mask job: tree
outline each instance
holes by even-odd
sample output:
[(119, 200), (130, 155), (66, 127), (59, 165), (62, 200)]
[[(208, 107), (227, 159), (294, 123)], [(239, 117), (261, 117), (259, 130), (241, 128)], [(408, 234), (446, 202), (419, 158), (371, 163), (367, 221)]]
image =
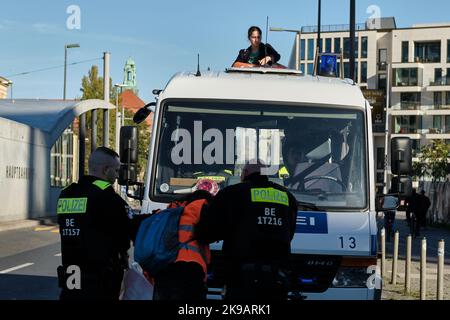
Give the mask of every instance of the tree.
[(432, 179), (432, 184), (434, 192), (433, 197), (433, 219), (435, 222), (437, 215), (436, 211), (437, 187), (437, 183), (445, 180), (450, 173), (450, 166), (449, 162), (450, 152), (450, 145), (443, 140), (434, 140), (432, 144), (425, 146), (421, 148), (421, 155), (419, 159), (419, 164), (415, 166), (422, 176), (429, 175)]
[[(98, 66), (93, 65), (89, 71), (88, 75), (83, 77), (81, 83), (82, 88), (80, 89), (83, 93), (81, 100), (96, 99), (103, 100), (103, 77), (100, 77), (98, 73)], [(139, 176), (142, 178), (148, 154), (148, 144), (150, 140), (150, 129), (147, 123), (144, 122), (137, 126), (139, 133), (139, 146), (138, 169)], [(109, 120), (109, 144), (113, 149), (115, 145), (116, 117), (116, 110), (110, 110), (109, 115), (110, 119)], [(97, 113), (97, 146), (101, 146), (103, 143), (103, 111)], [(88, 140), (86, 143), (86, 149), (87, 153), (90, 152), (91, 147), (91, 143), (90, 139), (92, 130), (91, 121), (92, 111), (86, 114), (86, 137)], [(135, 125), (132, 121), (133, 113), (125, 109), (125, 125)], [(116, 91), (111, 89), (110, 102), (115, 105), (116, 103)], [(110, 88), (112, 88), (112, 80), (110, 77)], [(121, 104), (121, 98), (119, 95), (119, 107)], [(85, 158), (85, 168), (87, 168), (87, 161)]]

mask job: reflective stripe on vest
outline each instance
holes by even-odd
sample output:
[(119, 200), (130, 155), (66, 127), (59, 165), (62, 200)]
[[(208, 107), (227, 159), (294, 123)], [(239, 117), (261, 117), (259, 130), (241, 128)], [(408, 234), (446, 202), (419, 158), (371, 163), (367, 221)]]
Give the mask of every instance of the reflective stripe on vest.
[(101, 180), (96, 180), (98, 181), (93, 182), (93, 186), (94, 185), (101, 189), (101, 190), (105, 190), (106, 189), (110, 186), (112, 185), (108, 182)]
[(178, 236), (179, 234), (179, 241), (183, 243), (183, 247), (179, 251), (176, 261), (196, 262), (201, 265), (205, 273), (207, 272), (207, 265), (210, 259), (209, 246), (207, 245), (200, 245), (197, 240), (194, 239), (194, 226), (199, 222), (202, 207), (206, 200), (198, 200), (192, 202), (185, 207), (180, 218), (179, 229)]

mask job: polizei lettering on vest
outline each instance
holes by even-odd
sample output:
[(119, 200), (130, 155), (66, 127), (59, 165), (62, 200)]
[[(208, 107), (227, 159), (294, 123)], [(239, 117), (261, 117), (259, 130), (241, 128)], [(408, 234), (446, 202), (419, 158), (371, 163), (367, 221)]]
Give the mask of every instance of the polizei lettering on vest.
[(251, 189), (251, 198), (252, 202), (264, 202), (280, 204), (282, 205), (289, 206), (289, 200), (287, 195), (286, 192), (280, 191), (273, 188), (257, 188), (255, 189)]

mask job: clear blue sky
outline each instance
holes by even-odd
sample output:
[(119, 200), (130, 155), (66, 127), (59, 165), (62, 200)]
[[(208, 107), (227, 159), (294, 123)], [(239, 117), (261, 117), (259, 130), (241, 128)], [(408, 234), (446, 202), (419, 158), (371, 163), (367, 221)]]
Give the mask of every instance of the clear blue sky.
[[(64, 44), (79, 43), (82, 48), (69, 50), (69, 63), (101, 57), (104, 51), (111, 52), (111, 75), (114, 83), (122, 82), (124, 62), (131, 56), (136, 61), (138, 83), (141, 97), (146, 101), (152, 100), (152, 89), (163, 88), (175, 72), (196, 69), (197, 53), (200, 53), (202, 69), (222, 70), (230, 65), (240, 49), (248, 46), (246, 31), (250, 25), (259, 25), (264, 31), (267, 15), (270, 19), (270, 27), (296, 28), (317, 23), (317, 0), (246, 1), (228, 0), (164, 0), (159, 1), (129, 0), (125, 1), (49, 0), (16, 0), (2, 2), (0, 14), (0, 76), (7, 76), (22, 72), (62, 65), (64, 61)], [(407, 0), (357, 0), (357, 22), (363, 22), (370, 16), (366, 12), (369, 5), (377, 5), (381, 10), (381, 16), (395, 16), (398, 27), (408, 27), (415, 23), (450, 22), (450, 2), (446, 0), (413, 1)], [(9, 78), (14, 81), (14, 98), (63, 98), (63, 67), (52, 70)], [(349, 24), (349, 0), (322, 0), (322, 24)], [(102, 73), (102, 60), (68, 67), (67, 98), (81, 97), (80, 86), (82, 76), (86, 74), (92, 64), (98, 64)], [(294, 34), (270, 32), (269, 41), (282, 55), (281, 63), (287, 64), (294, 40)], [(81, 8), (81, 30), (67, 30), (67, 7), (74, 4)]]

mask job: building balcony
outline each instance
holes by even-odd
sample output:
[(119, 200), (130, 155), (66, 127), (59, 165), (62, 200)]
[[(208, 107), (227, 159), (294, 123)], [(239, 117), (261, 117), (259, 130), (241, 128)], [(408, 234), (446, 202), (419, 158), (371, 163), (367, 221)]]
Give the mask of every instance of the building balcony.
[(412, 101), (401, 101), (400, 106), (401, 110), (420, 110), (421, 108), (421, 104), (420, 102)]
[(429, 109), (424, 111), (424, 115), (434, 116), (445, 115), (450, 115), (450, 105), (434, 105), (432, 109)]
[(391, 138), (409, 138), (415, 140), (420, 140), (421, 138), (421, 134), (419, 133), (393, 133), (392, 135), (391, 133)]
[(418, 107), (417, 109), (405, 109), (395, 108), (391, 108), (389, 112), (391, 116), (421, 116), (425, 115), (425, 112), (420, 109), (422, 108)]
[(434, 80), (430, 80), (429, 86), (427, 87), (427, 91), (432, 92), (450, 91), (450, 78), (441, 78), (443, 79)]

